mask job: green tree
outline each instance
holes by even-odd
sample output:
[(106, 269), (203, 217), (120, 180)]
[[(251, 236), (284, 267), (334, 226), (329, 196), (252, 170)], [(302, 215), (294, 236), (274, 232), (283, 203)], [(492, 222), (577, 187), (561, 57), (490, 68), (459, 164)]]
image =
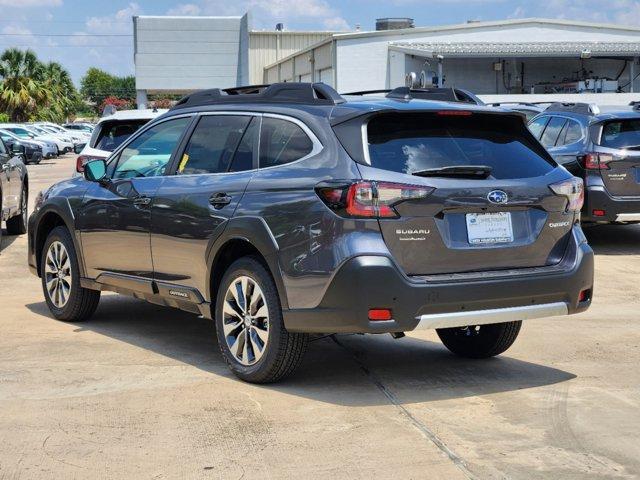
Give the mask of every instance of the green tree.
[(99, 113), (99, 109), (107, 97), (115, 97), (135, 103), (135, 80), (134, 76), (120, 77), (115, 76), (92, 66), (81, 80), (81, 85), (80, 94), (94, 105), (95, 110)]
[(75, 113), (78, 105), (79, 96), (68, 72), (58, 62), (50, 62), (42, 66), (39, 79), (52, 94), (52, 98), (47, 108), (41, 110), (37, 115), (37, 119), (58, 122), (63, 122), (71, 115)]
[(42, 80), (44, 66), (39, 62), (35, 53), (30, 50), (24, 51), (13, 48), (5, 51), (0, 57), (0, 77), (2, 77), (2, 83), (0, 87), (0, 109), (8, 114), (12, 121), (20, 122), (27, 121), (41, 109), (48, 107), (53, 94), (46, 84)]

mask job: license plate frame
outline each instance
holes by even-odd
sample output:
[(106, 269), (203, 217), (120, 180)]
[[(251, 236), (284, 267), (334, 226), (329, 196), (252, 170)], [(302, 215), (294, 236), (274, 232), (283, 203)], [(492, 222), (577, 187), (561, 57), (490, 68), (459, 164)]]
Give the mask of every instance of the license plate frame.
[(467, 213), (465, 216), (468, 243), (473, 246), (509, 244), (514, 242), (513, 226), (510, 212), (484, 212), (482, 213)]

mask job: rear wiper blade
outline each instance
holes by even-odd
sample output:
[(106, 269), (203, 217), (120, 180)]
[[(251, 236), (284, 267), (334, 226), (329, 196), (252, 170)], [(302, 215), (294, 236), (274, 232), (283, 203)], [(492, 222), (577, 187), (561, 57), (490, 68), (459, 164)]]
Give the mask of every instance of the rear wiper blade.
[(492, 167), (485, 165), (459, 165), (455, 166), (452, 166), (428, 169), (411, 172), (412, 175), (424, 177), (456, 177), (479, 178), (486, 178), (492, 173)]

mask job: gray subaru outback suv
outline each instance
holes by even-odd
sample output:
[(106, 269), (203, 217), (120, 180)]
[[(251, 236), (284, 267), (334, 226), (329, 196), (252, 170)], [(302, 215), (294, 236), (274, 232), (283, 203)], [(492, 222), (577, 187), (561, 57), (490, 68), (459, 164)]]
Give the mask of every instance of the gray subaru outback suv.
[(429, 101), (426, 92), (402, 89), (376, 95), (342, 96), (324, 84), (284, 84), (198, 92), (182, 99), (172, 110), (142, 128), (107, 159), (88, 162), (84, 177), (59, 182), (40, 195), (29, 223), (29, 265), (41, 277), (45, 299), (54, 317), (67, 321), (87, 320), (97, 308), (101, 290), (120, 292), (215, 319), (218, 340), (223, 357), (237, 377), (252, 382), (273, 382), (292, 372), (301, 360), (311, 335), (339, 333), (391, 333), (396, 337), (417, 329), (436, 329), (445, 346), (458, 355), (481, 359), (503, 353), (514, 341), (524, 319), (579, 313), (591, 304), (593, 280), (593, 254), (578, 224), (583, 197), (583, 183), (558, 166), (528, 130), (521, 114), (456, 101)]

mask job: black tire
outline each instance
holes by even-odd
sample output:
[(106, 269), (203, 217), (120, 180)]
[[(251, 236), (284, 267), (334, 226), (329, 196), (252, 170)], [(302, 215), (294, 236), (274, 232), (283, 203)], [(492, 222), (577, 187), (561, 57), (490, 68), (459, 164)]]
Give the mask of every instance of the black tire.
[(18, 215), (8, 219), (6, 223), (7, 233), (10, 235), (21, 235), (27, 233), (28, 211), (28, 192), (27, 185), (23, 184), (21, 191), (20, 204), (20, 212)]
[(506, 351), (515, 341), (519, 333), (522, 321), (514, 321), (512, 322), (491, 324), (458, 328), (437, 329), (437, 333), (443, 343), (451, 352), (462, 357), (478, 359), (493, 357)]
[[(45, 299), (49, 309), (55, 318), (63, 321), (72, 322), (78, 322), (86, 320), (92, 316), (98, 306), (101, 292), (84, 288), (80, 284), (80, 275), (77, 256), (71, 236), (68, 230), (64, 227), (57, 227), (51, 231), (46, 240), (43, 248), (40, 260), (42, 286)], [(69, 259), (71, 276), (71, 280), (68, 297), (66, 303), (61, 306), (56, 306), (47, 288), (47, 276), (45, 268), (47, 261), (47, 255), (51, 245), (55, 242), (60, 242), (66, 250)]]
[[(215, 319), (218, 342), (224, 359), (230, 369), (238, 378), (251, 383), (269, 383), (277, 381), (292, 373), (300, 363), (306, 350), (309, 338), (308, 334), (291, 333), (286, 330), (283, 322), (281, 306), (275, 283), (269, 272), (257, 258), (249, 256), (235, 261), (227, 270), (219, 286), (216, 302)], [(250, 365), (244, 365), (234, 356), (228, 344), (224, 329), (226, 320), (223, 311), (226, 296), (232, 283), (241, 277), (249, 277), (260, 288), (264, 302), (255, 305), (266, 304), (268, 315), (268, 341), (262, 345), (264, 349), (260, 358), (254, 363)], [(241, 322), (237, 328), (241, 331), (246, 328), (245, 337), (250, 331), (251, 326)], [(253, 340), (259, 340), (256, 333), (249, 344), (255, 358), (255, 347)], [(239, 342), (239, 334), (235, 342)]]

